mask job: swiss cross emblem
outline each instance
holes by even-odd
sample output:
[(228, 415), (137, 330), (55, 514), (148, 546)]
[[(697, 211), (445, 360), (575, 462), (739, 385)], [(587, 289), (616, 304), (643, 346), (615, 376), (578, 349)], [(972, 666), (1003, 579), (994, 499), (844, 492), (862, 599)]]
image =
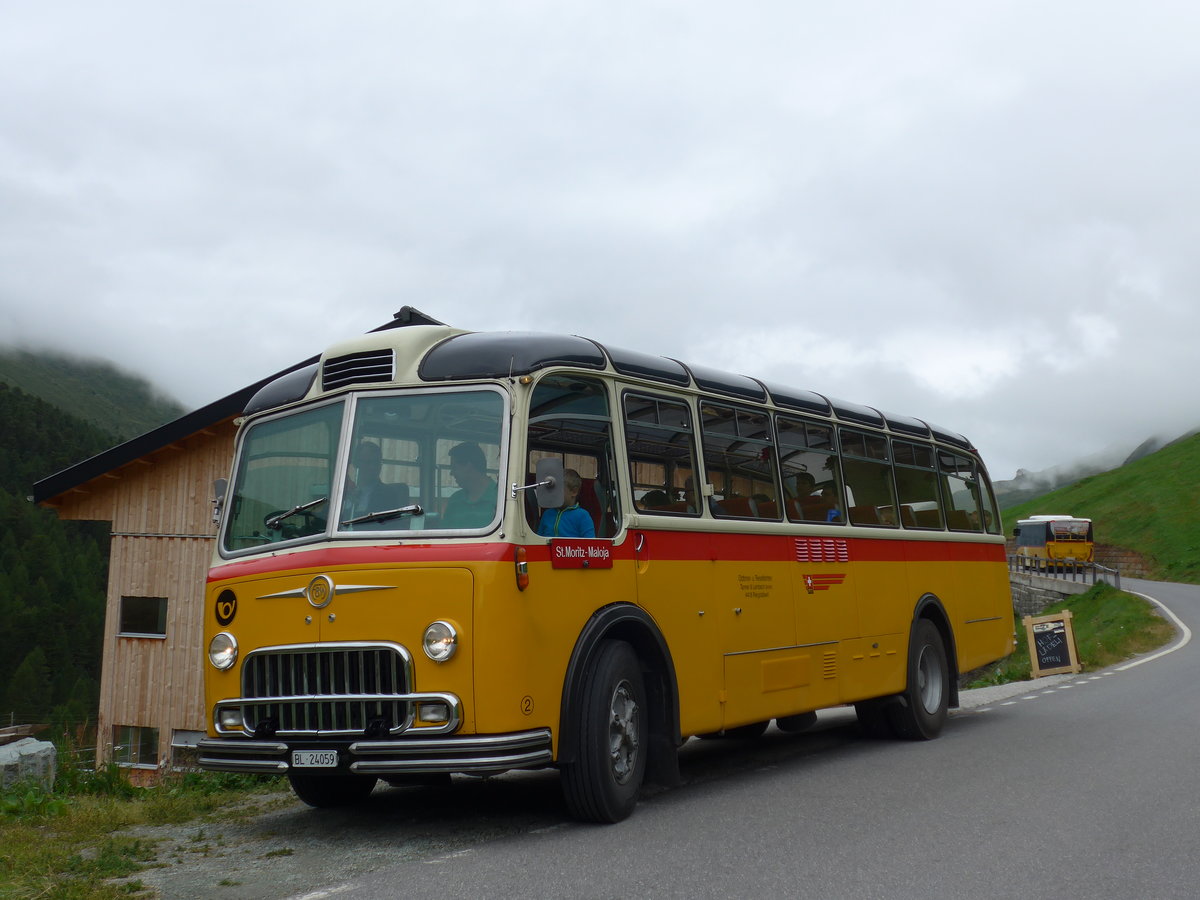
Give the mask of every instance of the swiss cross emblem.
[(829, 574), (804, 574), (803, 578), (807, 592), (811, 594), (817, 591), (826, 591), (831, 589), (844, 583), (846, 577), (846, 573), (831, 573)]

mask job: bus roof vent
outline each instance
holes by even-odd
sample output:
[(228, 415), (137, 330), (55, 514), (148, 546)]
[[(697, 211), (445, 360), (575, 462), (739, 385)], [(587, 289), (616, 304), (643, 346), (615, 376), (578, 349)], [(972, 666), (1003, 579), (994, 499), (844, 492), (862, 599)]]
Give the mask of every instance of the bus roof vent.
[(395, 364), (394, 352), (391, 348), (359, 352), (324, 360), (322, 368), (322, 387), (325, 392), (353, 384), (371, 384), (388, 383), (394, 380)]

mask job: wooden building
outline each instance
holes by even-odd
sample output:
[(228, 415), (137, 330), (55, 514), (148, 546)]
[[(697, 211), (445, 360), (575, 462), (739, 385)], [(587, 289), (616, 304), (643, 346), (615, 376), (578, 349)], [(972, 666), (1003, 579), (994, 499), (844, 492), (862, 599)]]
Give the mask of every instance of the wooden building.
[(33, 501), (54, 510), (61, 519), (110, 522), (111, 537), (98, 716), (97, 766), (112, 761), (129, 768), (132, 781), (151, 782), (161, 772), (188, 761), (206, 727), (203, 700), (203, 603), (206, 577), (214, 549), (214, 481), (227, 477), (233, 454), (237, 418), (260, 390), (284, 375), (317, 363), (316, 356), (160, 427), (35, 483)]
[(34, 485), (34, 500), (66, 519), (110, 522), (111, 538), (98, 721), (97, 764), (115, 760), (145, 778), (172, 764), (179, 751), (193, 744), (205, 729), (202, 686), (202, 609), (205, 580), (213, 549), (213, 482), (227, 475), (233, 451), (236, 417), (265, 380), (49, 477)]
[[(111, 539), (98, 719), (97, 764), (112, 760), (130, 768), (133, 779), (144, 781), (185, 760), (206, 727), (203, 699), (203, 607), (205, 583), (214, 548), (214, 480), (227, 477), (233, 453), (237, 418), (257, 393), (280, 377), (317, 363), (315, 356), (149, 432), (35, 483), (34, 502), (53, 509), (63, 519), (111, 522)], [(376, 331), (418, 321), (437, 322), (407, 306)]]

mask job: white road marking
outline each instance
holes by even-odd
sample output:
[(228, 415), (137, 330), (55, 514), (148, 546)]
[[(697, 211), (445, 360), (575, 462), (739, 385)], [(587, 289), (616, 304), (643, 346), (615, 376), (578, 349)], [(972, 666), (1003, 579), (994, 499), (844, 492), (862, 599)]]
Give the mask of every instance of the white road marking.
[(1172, 621), (1181, 632), (1181, 637), (1175, 644), (1157, 653), (1139, 659), (1122, 666), (1117, 667), (1116, 671), (1125, 671), (1179, 650), (1190, 642), (1192, 635), (1190, 630), (1165, 604), (1153, 597), (1139, 592), (1128, 591), (1143, 598), (1159, 607)]

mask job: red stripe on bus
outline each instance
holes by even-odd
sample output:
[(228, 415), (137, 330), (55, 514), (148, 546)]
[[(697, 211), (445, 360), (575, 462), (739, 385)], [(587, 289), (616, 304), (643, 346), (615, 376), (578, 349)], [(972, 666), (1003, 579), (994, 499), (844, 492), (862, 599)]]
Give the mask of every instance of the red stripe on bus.
[(331, 547), (327, 546), (278, 556), (258, 557), (221, 564), (209, 570), (208, 582), (237, 577), (246, 577), (289, 570), (330, 568), (345, 566), (424, 562), (444, 563), (449, 562), (493, 562), (512, 559), (512, 543), (475, 543), (469, 544), (419, 544)]
[[(635, 547), (644, 537), (642, 557), (660, 561), (797, 562), (806, 566), (829, 563), (843, 565), (865, 562), (1005, 562), (1004, 545), (966, 541), (911, 540), (894, 538), (826, 537), (644, 530), (637, 529), (611, 551), (614, 560), (636, 559)], [(383, 564), (504, 562), (513, 560), (513, 543), (434, 543), (319, 548), (287, 554), (234, 561), (213, 567), (208, 574), (208, 582), (295, 570)], [(531, 545), (526, 547), (528, 562), (546, 562), (551, 558), (549, 545)]]

